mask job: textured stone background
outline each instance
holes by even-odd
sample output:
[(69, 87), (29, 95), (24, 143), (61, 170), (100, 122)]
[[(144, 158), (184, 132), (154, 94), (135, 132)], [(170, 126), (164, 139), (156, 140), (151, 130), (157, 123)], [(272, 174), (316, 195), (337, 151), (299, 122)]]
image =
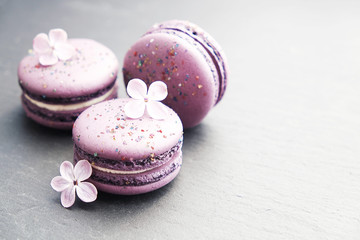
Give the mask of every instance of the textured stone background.
[[(359, 239), (360, 233), (360, 6), (360, 1), (192, 1), (187, 0), (177, 1), (20, 1), (0, 0), (0, 162), (0, 238), (7, 239), (260, 239)], [(100, 193), (96, 202), (88, 204), (77, 201), (71, 209), (64, 209), (60, 204), (60, 195), (51, 189), (50, 180), (58, 174), (61, 161), (73, 159), (71, 134), (41, 127), (26, 118), (20, 103), (20, 89), (17, 82), (17, 64), (32, 46), (32, 39), (38, 33), (57, 27), (65, 28), (70, 37), (92, 38), (106, 45), (114, 51), (122, 65), (124, 54), (133, 42), (154, 23), (174, 18), (190, 20), (208, 31), (223, 47), (227, 55), (231, 72), (229, 86), (224, 99), (197, 128), (185, 131), (183, 168), (176, 180), (167, 186), (152, 193), (136, 196), (116, 196)], [(120, 74), (120, 96), (126, 96)]]

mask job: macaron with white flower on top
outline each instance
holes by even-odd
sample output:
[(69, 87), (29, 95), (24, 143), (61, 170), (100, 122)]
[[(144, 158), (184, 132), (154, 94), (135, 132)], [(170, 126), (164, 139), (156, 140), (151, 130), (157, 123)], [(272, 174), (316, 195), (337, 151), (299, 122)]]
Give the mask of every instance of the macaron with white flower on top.
[(20, 61), (18, 68), (18, 77), (20, 86), (23, 92), (21, 98), (22, 104), (27, 116), (40, 124), (53, 128), (62, 129), (71, 129), (74, 122), (80, 113), (90, 106), (105, 100), (109, 100), (117, 97), (117, 86), (118, 60), (112, 51), (105, 46), (93, 40), (80, 38), (68, 39), (67, 33), (61, 29), (51, 29), (49, 34), (41, 33), (36, 36), (33, 41), (33, 49), (29, 50), (29, 54)]
[(187, 21), (179, 20), (170, 20), (154, 25), (132, 45), (124, 57), (123, 72), (125, 86), (132, 78), (139, 78), (143, 80), (148, 84), (160, 80), (167, 84), (169, 92), (168, 96), (163, 102), (177, 113), (181, 118), (184, 128), (190, 128), (199, 124), (213, 108), (222, 100), (227, 88), (229, 76), (229, 70), (225, 54), (221, 47), (210, 34), (195, 24)]
[(167, 85), (160, 81), (153, 82), (149, 87), (140, 79), (133, 79), (128, 83), (127, 92), (131, 98), (116, 99), (96, 104), (82, 112), (74, 124), (73, 132), (74, 150), (74, 164), (86, 160), (92, 165), (92, 174), (88, 181), (92, 183), (98, 190), (110, 193), (124, 195), (131, 195), (149, 192), (162, 187), (172, 181), (178, 174), (181, 168), (182, 160), (183, 127), (179, 116), (171, 109), (160, 102), (167, 97)]

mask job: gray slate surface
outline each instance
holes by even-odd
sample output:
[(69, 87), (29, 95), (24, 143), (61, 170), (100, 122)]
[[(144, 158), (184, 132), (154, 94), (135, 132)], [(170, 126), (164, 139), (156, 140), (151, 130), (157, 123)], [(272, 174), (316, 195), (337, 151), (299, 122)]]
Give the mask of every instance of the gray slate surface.
[[(18, 1), (0, 0), (0, 157), (1, 164), (0, 171), (0, 239), (359, 239), (360, 233), (360, 48), (360, 1), (354, 1), (180, 1)], [(71, 133), (52, 130), (39, 126), (26, 118), (20, 103), (20, 89), (17, 82), (17, 64), (32, 46), (32, 39), (38, 33), (57, 27), (65, 28), (70, 36), (95, 39), (113, 50), (122, 64), (124, 54), (134, 41), (154, 23), (170, 19), (187, 19), (206, 29), (223, 47), (227, 55), (231, 71), (229, 87), (225, 97), (198, 127), (185, 131), (183, 168), (176, 180), (158, 191), (138, 196), (116, 196), (100, 193), (96, 202), (88, 204), (77, 201), (71, 209), (64, 209), (60, 204), (60, 195), (51, 189), (50, 180), (58, 174), (61, 161), (73, 159)], [(120, 85), (119, 95), (125, 97), (124, 85)]]

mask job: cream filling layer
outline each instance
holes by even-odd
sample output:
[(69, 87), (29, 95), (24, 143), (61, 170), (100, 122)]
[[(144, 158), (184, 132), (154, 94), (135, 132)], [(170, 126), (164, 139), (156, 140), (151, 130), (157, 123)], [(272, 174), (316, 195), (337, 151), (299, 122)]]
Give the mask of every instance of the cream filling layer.
[(116, 88), (116, 83), (109, 91), (102, 95), (96, 98), (83, 102), (72, 104), (61, 105), (59, 104), (49, 104), (38, 101), (31, 98), (31, 97), (24, 93), (25, 98), (29, 100), (31, 103), (41, 108), (44, 108), (48, 110), (56, 112), (57, 111), (69, 111), (79, 109), (86, 107), (88, 107), (99, 102), (103, 101), (107, 98), (113, 93)]
[(99, 171), (100, 171), (108, 173), (123, 175), (126, 175), (142, 173), (151, 170), (155, 168), (152, 168), (143, 170), (133, 171), (125, 171), (109, 169), (104, 168), (94, 165), (92, 165), (93, 168)]

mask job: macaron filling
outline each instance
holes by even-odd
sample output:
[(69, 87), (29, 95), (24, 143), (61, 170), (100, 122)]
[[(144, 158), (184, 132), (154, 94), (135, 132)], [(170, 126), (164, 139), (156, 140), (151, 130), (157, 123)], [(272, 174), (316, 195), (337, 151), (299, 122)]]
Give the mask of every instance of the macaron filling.
[(99, 102), (103, 101), (112, 95), (117, 89), (117, 88), (114, 84), (113, 86), (109, 91), (104, 93), (104, 94), (94, 98), (92, 98), (86, 101), (74, 103), (75, 104), (50, 104), (39, 101), (34, 99), (25, 93), (24, 92), (24, 97), (33, 104), (38, 107), (46, 109), (50, 111), (70, 111), (88, 107)]
[(33, 100), (35, 100), (41, 102), (51, 103), (56, 104), (71, 104), (89, 101), (89, 100), (100, 97), (113, 89), (116, 83), (116, 77), (111, 84), (110, 84), (106, 87), (90, 94), (80, 96), (65, 98), (67, 97), (49, 97), (45, 95), (40, 95), (34, 94), (29, 91), (22, 85), (22, 81), (21, 79), (19, 80), (20, 86), (24, 94), (25, 94)]
[(22, 96), (22, 103), (27, 113), (33, 115), (35, 118), (35, 116), (40, 119), (49, 121), (54, 122), (60, 122), (69, 124), (74, 122), (80, 113), (82, 111), (64, 112), (55, 112), (35, 106), (35, 105), (25, 98), (24, 93)]
[(47, 104), (31, 99), (28, 95), (27, 98), (24, 92), (21, 97), (24, 108), (27, 113), (38, 119), (39, 122), (44, 120), (49, 121), (53, 123), (61, 123), (68, 124), (65, 126), (71, 126), (76, 119), (82, 111), (93, 104), (106, 100), (109, 100), (117, 97), (117, 83), (113, 88), (104, 95), (97, 98), (89, 101), (85, 103), (72, 104), (66, 105)]

